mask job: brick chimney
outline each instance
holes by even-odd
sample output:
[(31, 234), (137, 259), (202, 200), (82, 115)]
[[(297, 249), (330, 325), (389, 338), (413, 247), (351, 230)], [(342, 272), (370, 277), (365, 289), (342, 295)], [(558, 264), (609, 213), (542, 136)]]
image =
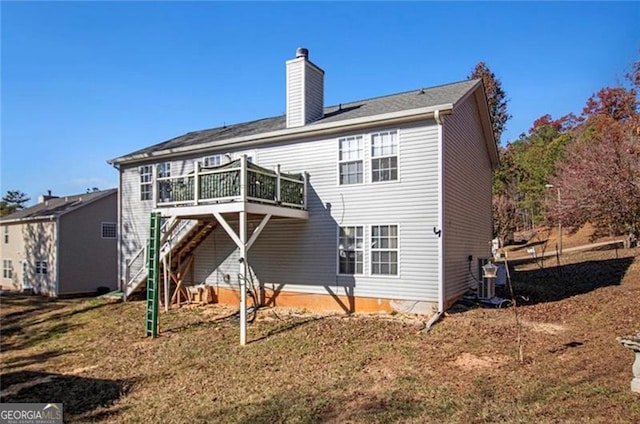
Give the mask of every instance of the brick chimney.
[(324, 105), (323, 99), (324, 95), (324, 71), (310, 61), (309, 60), (309, 51), (305, 48), (298, 48), (296, 52), (296, 58), (286, 61), (286, 128), (300, 127), (320, 119), (323, 115)]

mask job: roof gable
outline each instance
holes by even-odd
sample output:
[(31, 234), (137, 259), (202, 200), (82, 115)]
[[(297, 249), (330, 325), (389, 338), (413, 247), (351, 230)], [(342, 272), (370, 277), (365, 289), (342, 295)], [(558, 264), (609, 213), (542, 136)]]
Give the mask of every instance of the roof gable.
[(53, 198), (24, 209), (15, 212), (4, 217), (0, 218), (0, 222), (6, 223), (18, 221), (54, 218), (71, 212), (110, 195), (114, 195), (117, 191), (115, 188), (106, 190), (81, 194), (76, 195)]

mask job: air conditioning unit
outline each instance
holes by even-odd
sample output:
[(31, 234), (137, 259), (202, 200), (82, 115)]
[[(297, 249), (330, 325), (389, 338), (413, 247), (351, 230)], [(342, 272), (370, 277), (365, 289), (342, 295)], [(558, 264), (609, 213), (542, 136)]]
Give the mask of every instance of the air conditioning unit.
[(491, 299), (495, 297), (495, 286), (496, 278), (483, 278), (483, 271), (482, 267), (486, 265), (490, 260), (489, 258), (478, 258), (478, 274), (479, 278), (478, 291), (477, 295), (479, 299)]

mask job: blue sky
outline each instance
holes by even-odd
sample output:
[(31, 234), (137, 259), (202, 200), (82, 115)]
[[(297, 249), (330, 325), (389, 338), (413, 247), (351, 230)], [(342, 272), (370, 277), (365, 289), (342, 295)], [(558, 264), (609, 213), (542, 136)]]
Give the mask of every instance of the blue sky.
[(1, 2), (1, 22), (1, 191), (20, 189), (34, 200), (48, 189), (59, 195), (81, 193), (94, 186), (103, 189), (117, 186), (117, 172), (105, 161), (190, 131), (284, 114), (285, 102), (285, 61), (293, 57), (297, 46), (310, 49), (310, 59), (325, 70), (325, 103), (329, 105), (463, 80), (478, 61), (485, 61), (500, 79), (510, 99), (509, 111), (513, 116), (503, 137), (503, 143), (528, 130), (534, 119), (548, 112), (556, 118), (570, 112), (579, 113), (588, 97), (602, 87), (619, 84), (631, 64), (640, 57), (640, 3), (464, 2), (251, 3), (197, 2)]

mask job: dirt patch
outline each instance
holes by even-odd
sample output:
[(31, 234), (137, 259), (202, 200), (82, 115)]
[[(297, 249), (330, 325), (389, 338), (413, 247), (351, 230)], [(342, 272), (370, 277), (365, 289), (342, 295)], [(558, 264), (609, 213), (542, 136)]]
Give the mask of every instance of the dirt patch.
[(566, 325), (542, 322), (538, 322), (523, 320), (522, 325), (528, 328), (535, 332), (553, 335), (559, 335), (567, 331)]
[(501, 366), (509, 362), (510, 358), (504, 355), (492, 356), (479, 356), (469, 353), (462, 353), (452, 362), (459, 368), (466, 371), (472, 371), (496, 368)]

